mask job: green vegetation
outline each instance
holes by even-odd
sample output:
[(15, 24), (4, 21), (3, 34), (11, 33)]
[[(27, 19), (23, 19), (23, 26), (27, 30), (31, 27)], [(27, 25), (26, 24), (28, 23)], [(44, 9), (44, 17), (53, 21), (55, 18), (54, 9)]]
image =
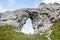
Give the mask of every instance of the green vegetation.
[[(25, 34), (21, 32), (17, 32), (13, 31), (16, 29), (12, 26), (10, 25), (3, 25), (5, 26), (0, 26), (0, 40), (48, 40), (45, 36), (47, 35), (44, 34), (42, 35), (36, 34), (37, 35), (33, 34)], [(56, 20), (51, 28), (53, 31), (51, 35), (50, 36), (52, 40), (60, 40), (60, 20)]]
[(53, 30), (52, 34), (51, 35), (51, 39), (54, 40), (60, 40), (60, 19), (58, 20), (56, 20), (51, 29)]
[(9, 25), (3, 25), (5, 26), (0, 26), (0, 40), (47, 40), (47, 38), (43, 35), (37, 35), (39, 34), (35, 35), (33, 34), (32, 36), (30, 33), (30, 35), (22, 33), (23, 32), (15, 32), (14, 30), (15, 28), (13, 26)]

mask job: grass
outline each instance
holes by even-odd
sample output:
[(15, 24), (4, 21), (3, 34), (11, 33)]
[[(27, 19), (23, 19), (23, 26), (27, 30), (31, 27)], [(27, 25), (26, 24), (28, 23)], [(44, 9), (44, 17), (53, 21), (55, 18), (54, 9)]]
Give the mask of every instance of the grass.
[[(33, 34), (25, 34), (21, 32), (17, 32), (13, 31), (16, 29), (12, 26), (10, 25), (3, 25), (5, 26), (0, 26), (0, 40), (49, 40), (45, 37), (46, 35)], [(52, 24), (51, 30), (53, 30), (53, 31), (50, 36), (52, 40), (60, 40), (60, 20), (56, 20), (53, 25)]]
[(52, 34), (51, 35), (51, 39), (54, 40), (60, 40), (60, 19), (58, 20), (56, 20), (53, 25), (51, 29), (53, 30)]
[(47, 39), (44, 35), (40, 35), (36, 34), (35, 36), (35, 34), (31, 35), (30, 33), (30, 35), (22, 33), (23, 32), (15, 32), (14, 30), (15, 28), (13, 26), (9, 25), (3, 25), (5, 26), (0, 26), (0, 40), (47, 40)]

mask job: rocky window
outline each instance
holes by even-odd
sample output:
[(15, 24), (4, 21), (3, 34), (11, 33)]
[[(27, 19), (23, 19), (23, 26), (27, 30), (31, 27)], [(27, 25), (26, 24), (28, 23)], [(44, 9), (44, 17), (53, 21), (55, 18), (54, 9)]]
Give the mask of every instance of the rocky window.
[(28, 18), (25, 25), (23, 25), (23, 27), (21, 31), (22, 32), (26, 34), (33, 33), (34, 31), (34, 29), (32, 27), (32, 22), (30, 18)]

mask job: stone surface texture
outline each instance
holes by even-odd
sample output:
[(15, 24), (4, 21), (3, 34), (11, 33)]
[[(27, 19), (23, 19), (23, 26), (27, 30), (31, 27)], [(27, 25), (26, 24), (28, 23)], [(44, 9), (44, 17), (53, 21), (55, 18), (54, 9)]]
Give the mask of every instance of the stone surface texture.
[(35, 35), (36, 34), (41, 33), (48, 31), (49, 31), (50, 28), (53, 24), (55, 20), (60, 19), (60, 4), (56, 3), (53, 4), (49, 3), (51, 4), (40, 3), (39, 7), (37, 8), (26, 8), (18, 10), (13, 11), (9, 11), (2, 13), (0, 13), (0, 26), (7, 24), (12, 25), (16, 27), (16, 30), (21, 31), (21, 29), (22, 29), (24, 24), (26, 24), (26, 21), (29, 17), (31, 19), (32, 23), (32, 27), (34, 30)]

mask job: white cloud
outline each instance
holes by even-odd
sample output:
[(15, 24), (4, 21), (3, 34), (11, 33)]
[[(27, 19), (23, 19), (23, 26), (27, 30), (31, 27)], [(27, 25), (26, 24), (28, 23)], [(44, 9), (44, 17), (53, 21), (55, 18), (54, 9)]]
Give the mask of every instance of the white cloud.
[(16, 0), (7, 0), (10, 2), (8, 3), (12, 3)]
[[(13, 6), (14, 5), (16, 0), (8, 0), (9, 3), (5, 5), (8, 7)], [(2, 13), (7, 11), (8, 9), (6, 7), (6, 10), (4, 6), (2, 6), (3, 2), (0, 6), (0, 12), (2, 12)]]
[(5, 7), (0, 6), (0, 12), (2, 12), (2, 13), (6, 11), (4, 8)]
[(43, 2), (49, 4), (47, 3), (52, 3), (57, 2), (55, 3), (60, 3), (60, 0), (43, 0)]
[(11, 5), (15, 5), (16, 4), (16, 0), (7, 0), (10, 2), (7, 4)]
[(14, 6), (16, 4), (16, 0), (8, 0), (8, 2), (9, 2), (7, 6)]

